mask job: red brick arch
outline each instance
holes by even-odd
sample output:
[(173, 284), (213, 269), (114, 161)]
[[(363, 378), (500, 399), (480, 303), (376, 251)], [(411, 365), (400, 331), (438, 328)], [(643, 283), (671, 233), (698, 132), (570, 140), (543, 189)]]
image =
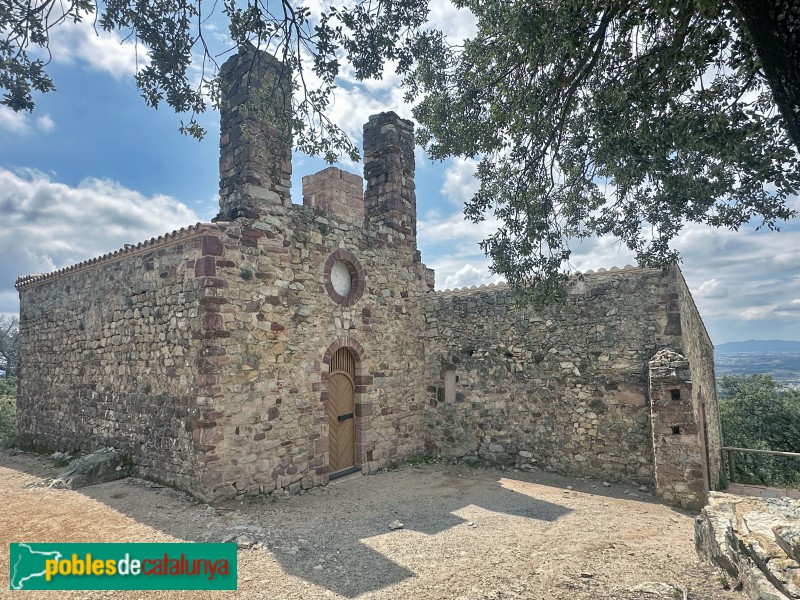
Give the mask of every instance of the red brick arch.
[(364, 363), (366, 359), (366, 352), (361, 344), (354, 338), (350, 336), (346, 336), (338, 339), (331, 343), (325, 352), (322, 361), (324, 364), (329, 365), (334, 354), (341, 348), (348, 348), (353, 354), (356, 359), (357, 363)]

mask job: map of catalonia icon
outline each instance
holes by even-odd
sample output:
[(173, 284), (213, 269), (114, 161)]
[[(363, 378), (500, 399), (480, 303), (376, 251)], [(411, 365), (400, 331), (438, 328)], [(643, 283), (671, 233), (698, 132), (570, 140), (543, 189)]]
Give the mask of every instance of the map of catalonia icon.
[[(45, 551), (33, 549), (30, 544), (20, 543), (11, 545), (10, 572), (10, 586), (12, 590), (35, 589), (48, 589), (41, 584), (45, 581), (46, 571), (46, 560), (62, 560), (62, 554), (57, 551)], [(34, 581), (39, 578), (42, 581)]]

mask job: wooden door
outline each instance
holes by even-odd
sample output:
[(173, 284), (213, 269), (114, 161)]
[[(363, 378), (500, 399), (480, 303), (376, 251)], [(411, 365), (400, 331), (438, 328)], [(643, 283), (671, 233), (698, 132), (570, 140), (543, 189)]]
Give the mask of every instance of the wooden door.
[(352, 355), (346, 348), (341, 348), (334, 356), (331, 362), (331, 372), (329, 380), (328, 416), (329, 430), (329, 466), (332, 473), (351, 468), (355, 465), (355, 447), (354, 388), (355, 362)]

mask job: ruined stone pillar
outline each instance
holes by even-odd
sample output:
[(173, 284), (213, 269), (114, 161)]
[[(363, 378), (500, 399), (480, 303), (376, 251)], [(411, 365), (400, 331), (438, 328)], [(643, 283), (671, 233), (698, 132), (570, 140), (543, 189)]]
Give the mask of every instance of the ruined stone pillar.
[(656, 494), (667, 502), (679, 504), (684, 508), (698, 510), (705, 504), (707, 488), (705, 479), (703, 458), (704, 454), (703, 442), (693, 404), (693, 387), (689, 362), (681, 355), (671, 350), (661, 350), (649, 362), (649, 386)]
[(416, 202), (414, 176), (415, 170), (413, 122), (400, 118), (395, 112), (385, 112), (370, 117), (363, 129), (364, 159), (364, 176), (367, 181), (367, 187), (364, 200), (366, 221), (368, 225), (383, 226), (396, 231), (401, 237), (415, 244), (416, 232)]
[(215, 220), (230, 220), (239, 217), (257, 218), (266, 206), (273, 204), (290, 206), (292, 136), (291, 131), (291, 110), (292, 84), (291, 69), (268, 53), (251, 48), (243, 49), (227, 60), (220, 69), (221, 103), (220, 109), (221, 127), (220, 150), (220, 211)]

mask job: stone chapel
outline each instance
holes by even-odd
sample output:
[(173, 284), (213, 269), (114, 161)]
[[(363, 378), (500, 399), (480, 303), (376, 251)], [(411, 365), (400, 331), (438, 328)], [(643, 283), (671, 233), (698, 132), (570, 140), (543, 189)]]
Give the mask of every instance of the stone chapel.
[[(221, 111), (220, 212), (213, 222), (196, 224), (52, 273), (19, 277), (21, 359), (17, 442), (21, 447), (68, 451), (115, 447), (129, 453), (140, 475), (187, 491), (205, 500), (306, 489), (351, 471), (371, 472), (421, 453), (474, 458), (526, 470), (539, 469), (653, 486), (663, 501), (698, 509), (719, 480), (721, 453), (712, 345), (681, 272), (628, 267), (573, 276), (565, 302), (539, 310), (517, 307), (511, 291), (502, 285), (436, 292), (433, 272), (423, 264), (417, 246), (413, 124), (390, 112), (371, 116), (363, 129), (364, 178), (332, 167), (303, 178), (302, 205), (290, 202), (291, 136), (288, 132), (289, 76), (273, 57), (250, 50), (230, 58), (221, 69), (225, 97)], [(250, 101), (267, 102), (271, 122), (259, 121), (248, 107)]]

